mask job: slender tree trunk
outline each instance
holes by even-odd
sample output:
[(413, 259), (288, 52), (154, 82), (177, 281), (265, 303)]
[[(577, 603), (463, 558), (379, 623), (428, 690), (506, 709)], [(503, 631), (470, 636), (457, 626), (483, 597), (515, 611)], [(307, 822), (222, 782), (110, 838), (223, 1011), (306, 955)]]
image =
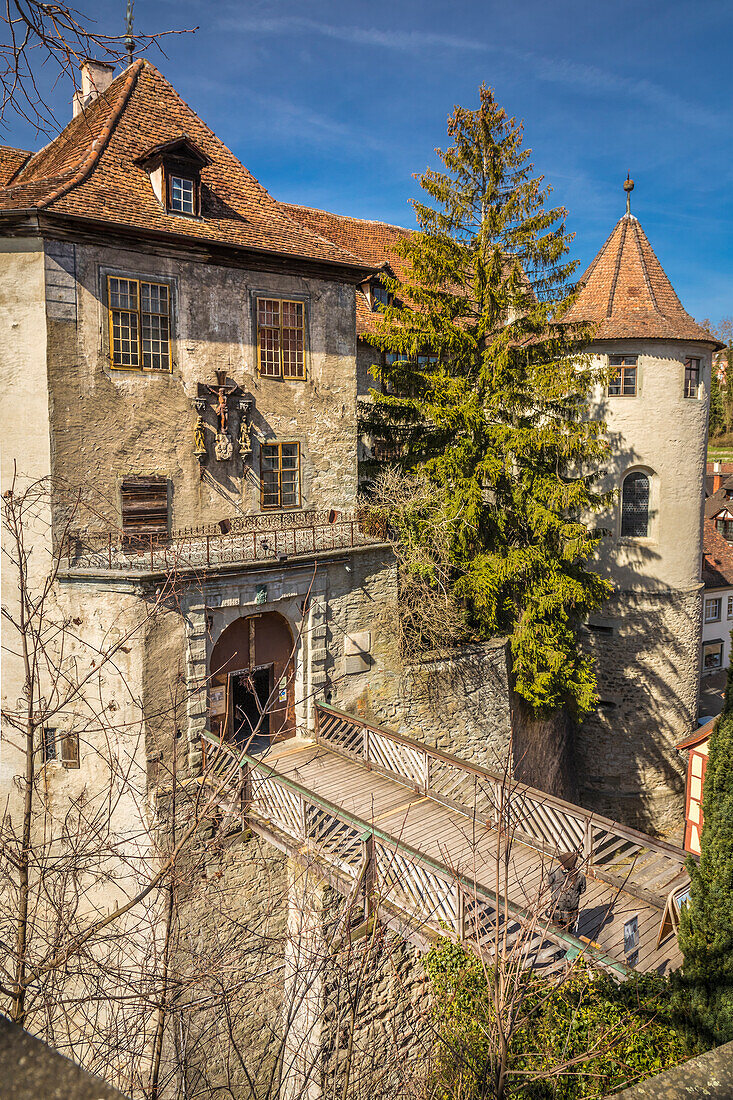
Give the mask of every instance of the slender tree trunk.
[(11, 1019), (22, 1027), (25, 1023), (26, 981), (26, 960), (28, 945), (28, 918), (30, 883), (31, 834), (32, 828), (35, 760), (34, 755), (35, 728), (34, 711), (35, 681), (35, 662), (32, 658), (28, 643), (28, 627), (26, 615), (26, 579), (25, 560), (20, 533), (14, 525), (18, 555), (20, 603), (20, 628), (27, 699), (27, 712), (25, 742), (25, 784), (21, 850), (19, 854), (19, 890), (16, 947), (15, 980), (10, 1013)]
[(520, 781), (568, 801), (578, 802), (575, 754), (575, 723), (566, 708), (558, 709), (545, 716), (538, 716), (524, 699), (512, 692), (511, 703), (512, 749), (514, 777)]
[[(174, 923), (176, 916), (176, 885), (175, 881), (176, 869), (174, 865), (170, 868), (167, 890), (166, 919), (164, 937), (162, 985), (160, 995), (155, 1035), (153, 1045), (153, 1053), (150, 1080), (150, 1100), (159, 1100), (160, 1073), (165, 1029), (169, 1010), (168, 993), (170, 970), (170, 955)], [(174, 734), (171, 741), (172, 761), (171, 833), (170, 846), (171, 851), (175, 850), (176, 840), (177, 791), (177, 748)]]

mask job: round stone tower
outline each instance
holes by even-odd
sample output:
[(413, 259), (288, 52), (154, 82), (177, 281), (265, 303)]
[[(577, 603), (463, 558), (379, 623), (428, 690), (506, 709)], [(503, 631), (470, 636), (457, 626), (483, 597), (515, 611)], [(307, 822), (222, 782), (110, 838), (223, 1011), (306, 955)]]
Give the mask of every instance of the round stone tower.
[(702, 530), (711, 357), (719, 343), (686, 313), (628, 203), (633, 183), (627, 180), (627, 209), (583, 277), (581, 293), (569, 317), (596, 323), (590, 354), (607, 372), (608, 382), (594, 394), (595, 412), (606, 422), (611, 455), (603, 486), (617, 491), (613, 508), (594, 519), (605, 531), (596, 567), (614, 583), (614, 597), (588, 622), (585, 641), (597, 658), (599, 709), (580, 728), (577, 744), (578, 780), (582, 803), (628, 824), (677, 837), (683, 826), (684, 761), (675, 746), (696, 727), (701, 637), (701, 588)]

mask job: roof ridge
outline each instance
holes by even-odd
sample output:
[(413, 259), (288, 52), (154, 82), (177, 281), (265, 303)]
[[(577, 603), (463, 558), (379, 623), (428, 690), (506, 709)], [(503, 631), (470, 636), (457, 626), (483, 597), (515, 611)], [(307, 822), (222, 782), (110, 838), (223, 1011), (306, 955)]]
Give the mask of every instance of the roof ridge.
[(145, 63), (143, 59), (139, 59), (130, 66), (130, 71), (124, 84), (117, 101), (113, 107), (108, 119), (102, 128), (97, 138), (93, 140), (88, 153), (70, 180), (65, 182), (36, 204), (38, 209), (44, 209), (59, 198), (66, 194), (86, 179), (98, 161), (127, 103), (138, 76)]
[(621, 237), (617, 255), (615, 268), (610, 290), (606, 316), (611, 317), (613, 310), (613, 304), (619, 276), (623, 252), (626, 237), (627, 225), (625, 217), (623, 223)]
[(641, 245), (640, 235), (639, 231), (640, 227), (638, 220), (634, 219), (635, 223), (634, 227), (634, 236), (639, 256), (641, 266), (647, 289), (656, 312), (663, 316), (662, 312), (658, 304), (651, 281), (646, 262)]
[(293, 208), (304, 211), (327, 215), (327, 216), (344, 220), (360, 222), (365, 224), (381, 226), (402, 231), (409, 234), (415, 231), (406, 227), (374, 219), (366, 219), (350, 215), (338, 214), (325, 209), (312, 207), (302, 204), (284, 202), (280, 202), (279, 205)]
[(175, 87), (151, 61), (144, 61), (148, 68), (154, 71), (157, 75), (168, 87), (180, 104), (196, 118), (201, 126), (206, 130), (210, 137), (234, 159), (247, 174), (260, 192), (276, 203), (274, 198), (264, 186), (236, 156), (229, 147), (211, 128), (191, 105), (185, 101)]

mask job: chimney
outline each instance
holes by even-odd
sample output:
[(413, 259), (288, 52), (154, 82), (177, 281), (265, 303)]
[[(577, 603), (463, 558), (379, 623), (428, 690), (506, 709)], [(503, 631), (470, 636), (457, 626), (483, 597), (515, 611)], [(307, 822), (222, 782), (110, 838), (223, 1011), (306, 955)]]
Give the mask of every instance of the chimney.
[(86, 59), (81, 63), (81, 90), (76, 92), (73, 98), (73, 117), (77, 116), (91, 104), (97, 97), (108, 89), (114, 77), (114, 66), (103, 62)]
[(720, 462), (714, 462), (713, 467), (713, 493), (716, 493), (721, 487), (723, 483), (723, 475), (721, 472), (721, 466)]

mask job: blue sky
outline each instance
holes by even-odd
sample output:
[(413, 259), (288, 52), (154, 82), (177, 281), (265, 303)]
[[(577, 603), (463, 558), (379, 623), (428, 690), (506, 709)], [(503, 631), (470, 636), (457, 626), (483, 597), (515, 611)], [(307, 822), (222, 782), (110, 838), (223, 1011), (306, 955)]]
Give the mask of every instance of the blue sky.
[[(686, 308), (697, 318), (733, 315), (733, 87), (730, 57), (733, 17), (732, 0), (583, 0), (453, 0), (313, 0), (307, 5), (296, 0), (136, 0), (136, 26), (143, 31), (199, 25), (196, 35), (168, 38), (165, 57), (149, 55), (184, 97), (276, 197), (357, 216), (414, 225), (409, 200), (419, 192), (412, 174), (434, 162), (433, 148), (446, 143), (446, 117), (454, 104), (475, 105), (478, 85), (485, 79), (509, 112), (523, 119), (536, 168), (554, 188), (553, 200), (568, 207), (574, 254), (586, 265), (624, 210), (623, 180), (629, 170), (636, 183), (632, 205)], [(100, 29), (114, 34), (122, 23), (123, 0), (77, 0), (79, 9), (93, 11)], [(25, 148), (39, 144), (27, 127), (12, 123), (2, 140)], [(71, 92), (60, 84), (53, 93), (62, 115)]]

